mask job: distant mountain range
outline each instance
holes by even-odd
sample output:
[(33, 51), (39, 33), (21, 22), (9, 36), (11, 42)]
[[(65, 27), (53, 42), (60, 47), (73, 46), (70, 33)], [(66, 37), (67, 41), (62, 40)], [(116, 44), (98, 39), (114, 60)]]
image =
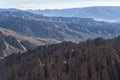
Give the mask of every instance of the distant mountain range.
[(63, 9), (59, 9), (61, 10), (56, 9), (52, 10), (53, 9), (38, 10), (27, 10), (33, 13), (40, 14), (42, 14), (46, 16), (50, 16), (63, 17), (72, 17), (87, 18), (93, 18), (97, 20), (102, 20), (111, 22), (120, 21), (120, 14), (119, 16), (120, 12), (120, 7), (105, 6), (98, 6), (94, 7), (89, 7), (77, 8)]
[(33, 50), (31, 50), (22, 54), (19, 53), (13, 54), (3, 59), (0, 59), (0, 80), (120, 80), (120, 37), (118, 37), (118, 38), (106, 40), (99, 38), (91, 40), (91, 39), (84, 42), (77, 44), (70, 42), (63, 42), (59, 44), (55, 44), (42, 46), (38, 47)]
[[(1, 53), (0, 56), (6, 56), (12, 53), (16, 52), (23, 51), (23, 52), (36, 47), (36, 46), (48, 44), (58, 43), (64, 41), (71, 41), (77, 43), (81, 41), (84, 41), (90, 38), (94, 38), (101, 37), (106, 39), (108, 38), (112, 38), (116, 37), (120, 35), (120, 23), (112, 23), (101, 21), (97, 21), (92, 18), (88, 18), (70, 17), (51, 17), (45, 16), (41, 14), (40, 15), (38, 14), (32, 13), (28, 11), (24, 10), (12, 9), (0, 9), (0, 26), (1, 31), (0, 40), (1, 40), (0, 49)], [(4, 47), (4, 49), (1, 48)], [(33, 40), (28, 40), (31, 39)], [(16, 33), (16, 37), (15, 35)]]
[(120, 33), (120, 24), (118, 23), (111, 23), (95, 21), (94, 19), (90, 18), (86, 18), (66, 17), (48, 17), (41, 15), (35, 14), (25, 11), (13, 9), (9, 9), (7, 10), (1, 10), (0, 13), (0, 27), (8, 29), (13, 30), (23, 35), (28, 36), (44, 38), (49, 38), (64, 41), (75, 41), (73, 42), (83, 41), (89, 38), (101, 37), (106, 38), (110, 38), (118, 36)]

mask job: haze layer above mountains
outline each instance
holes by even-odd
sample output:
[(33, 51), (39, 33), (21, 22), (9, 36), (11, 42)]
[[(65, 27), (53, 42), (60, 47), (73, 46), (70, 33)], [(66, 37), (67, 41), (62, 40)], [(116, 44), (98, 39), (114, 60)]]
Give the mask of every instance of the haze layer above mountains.
[(48, 9), (42, 10), (28, 10), (28, 11), (39, 14), (44, 14), (46, 16), (56, 16), (59, 17), (57, 16), (68, 17), (73, 17), (88, 18), (94, 18), (94, 19), (102, 21), (102, 20), (112, 22), (120, 21), (120, 14), (119, 16), (120, 12), (120, 7), (105, 6), (97, 6), (95, 7), (89, 7), (77, 8), (63, 9), (60, 10), (56, 9), (52, 10)]

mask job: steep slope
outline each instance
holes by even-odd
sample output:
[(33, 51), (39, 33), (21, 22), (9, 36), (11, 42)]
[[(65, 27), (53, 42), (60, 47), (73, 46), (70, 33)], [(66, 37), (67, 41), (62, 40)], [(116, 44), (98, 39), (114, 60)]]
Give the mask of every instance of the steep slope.
[(59, 16), (68, 17), (75, 17), (88, 18), (92, 18), (104, 20), (110, 21), (114, 20), (112, 21), (116, 20), (114, 21), (120, 20), (120, 14), (119, 16), (120, 12), (120, 7), (105, 6), (97, 6), (93, 7), (88, 7), (78, 8), (64, 9), (59, 10), (55, 9), (56, 10), (52, 10), (46, 9), (48, 10), (28, 10), (28, 11), (38, 14), (44, 14), (46, 16), (54, 16), (61, 17)]
[(4, 57), (12, 53), (23, 52), (27, 51), (28, 50), (33, 49), (38, 46), (48, 44), (49, 43), (50, 44), (55, 43), (60, 41), (58, 41), (53, 39), (49, 39), (35, 38), (31, 37), (23, 36), (13, 31), (1, 28), (0, 29), (0, 57)]
[(120, 80), (120, 49), (119, 51), (120, 45), (120, 37), (117, 38), (109, 40), (105, 40), (101, 38), (99, 38), (92, 40), (90, 39), (85, 42), (82, 42), (78, 44), (73, 43), (69, 42), (65, 42), (58, 44), (48, 45), (39, 47), (35, 49), (22, 54), (18, 53), (19, 54), (13, 54), (0, 61), (1, 61), (0, 66), (0, 71), (1, 79), (4, 80)]

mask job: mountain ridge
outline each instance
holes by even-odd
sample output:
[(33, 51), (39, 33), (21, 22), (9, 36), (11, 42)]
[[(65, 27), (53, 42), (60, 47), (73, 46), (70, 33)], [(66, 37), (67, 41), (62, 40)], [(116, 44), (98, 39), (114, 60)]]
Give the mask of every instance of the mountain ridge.
[(88, 18), (93, 18), (97, 20), (100, 20), (100, 18), (102, 22), (102, 20), (105, 21), (103, 20), (107, 21), (111, 20), (112, 21), (113, 20), (120, 21), (119, 15), (120, 9), (120, 7), (118, 6), (114, 7), (116, 6), (94, 6), (92, 7), (88, 7), (78, 8), (74, 8), (62, 9), (58, 10), (60, 9), (55, 9), (51, 10), (53, 9), (38, 10), (28, 10), (28, 11), (38, 14), (42, 14), (46, 16), (53, 16), (62, 17), (60, 16), (65, 17), (73, 17)]
[[(23, 10), (9, 9), (4, 9), (0, 10), (0, 27), (2, 28), (1, 31), (3, 35), (1, 37), (2, 46), (0, 47), (4, 47), (5, 50), (8, 45), (11, 47), (12, 44), (12, 49), (9, 50), (15, 50), (19, 47), (21, 50), (28, 49), (26, 50), (30, 49), (28, 45), (32, 43), (39, 45), (47, 44), (51, 44), (58, 43), (64, 41), (70, 41), (78, 43), (81, 41), (84, 41), (90, 38), (94, 38), (101, 37), (107, 39), (116, 37), (120, 35), (120, 24), (118, 23), (110, 23), (103, 21), (97, 21), (92, 18), (86, 18), (68, 17), (50, 17), (39, 14), (34, 14)], [(19, 44), (19, 46), (16, 46), (14, 42), (13, 44), (13, 41)], [(2, 50), (2, 55), (4, 54), (4, 50)], [(13, 49), (13, 45), (14, 47), (16, 49)], [(9, 29), (10, 30), (5, 30), (5, 29)], [(5, 53), (8, 54), (8, 53), (9, 52)], [(18, 53), (18, 48), (17, 51)], [(24, 49), (23, 48), (24, 46)], [(11, 52), (10, 53), (11, 55)]]
[[(27, 12), (26, 11), (24, 15), (24, 11), (20, 11), (20, 10), (16, 12), (13, 11), (11, 12), (1, 11), (0, 14), (1, 14), (0, 17), (1, 18), (0, 23), (2, 28), (5, 28), (16, 31), (23, 35), (39, 37), (44, 38), (52, 38), (60, 40), (70, 40), (75, 42), (76, 41), (82, 41), (87, 39), (91, 37), (93, 38), (103, 36), (105, 38), (109, 38), (113, 37), (118, 36), (120, 31), (119, 32), (119, 27), (120, 25), (117, 23), (111, 23), (96, 21), (94, 19), (90, 18), (79, 18), (73, 17), (69, 18), (65, 17), (48, 17), (34, 14)], [(19, 15), (20, 14), (22, 15)]]
[(114, 80), (112, 79), (119, 80), (120, 78), (120, 66), (119, 62), (120, 56), (120, 49), (119, 51), (120, 43), (120, 37), (117, 37), (119, 38), (105, 40), (105, 39), (100, 38), (84, 41), (86, 42), (81, 42), (78, 44), (70, 42), (63, 42), (58, 44), (46, 45), (35, 48), (37, 49), (31, 50), (22, 54), (18, 53), (19, 54), (13, 54), (0, 61), (1, 61), (0, 69), (0, 73), (2, 80), (46, 80), (46, 79), (49, 80), (55, 79), (56, 80), (76, 80), (74, 79), (82, 80), (80, 79), (88, 80), (92, 79), (93, 80)]

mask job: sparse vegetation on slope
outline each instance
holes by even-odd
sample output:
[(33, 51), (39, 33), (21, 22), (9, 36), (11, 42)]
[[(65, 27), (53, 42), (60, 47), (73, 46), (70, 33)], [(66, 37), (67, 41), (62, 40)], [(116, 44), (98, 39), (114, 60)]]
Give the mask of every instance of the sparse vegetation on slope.
[(37, 47), (36, 49), (32, 50), (22, 54), (18, 53), (19, 54), (13, 54), (7, 57), (0, 62), (0, 74), (2, 79), (5, 80), (120, 80), (120, 37), (118, 37), (118, 38), (106, 40), (99, 38), (92, 40), (90, 39), (85, 42), (80, 42), (82, 43), (77, 44), (70, 42), (64, 42), (59, 44), (55, 44)]

